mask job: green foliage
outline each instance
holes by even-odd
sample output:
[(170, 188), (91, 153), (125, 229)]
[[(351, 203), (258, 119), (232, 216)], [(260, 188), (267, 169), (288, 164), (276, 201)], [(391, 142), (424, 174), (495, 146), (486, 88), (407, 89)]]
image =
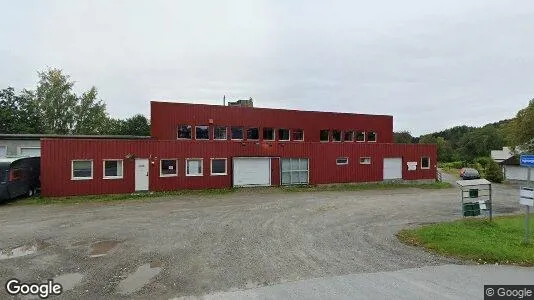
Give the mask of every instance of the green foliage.
[(454, 162), (441, 163), (440, 166), (441, 168), (456, 169), (460, 169), (464, 167), (465, 165), (466, 164), (462, 161), (452, 161)]
[[(534, 246), (523, 244), (524, 233), (523, 229), (524, 215), (507, 217), (496, 217), (493, 222), (477, 219), (460, 220), (452, 222), (432, 224), (413, 229), (402, 230), (397, 235), (401, 241), (411, 245), (420, 246), (443, 255), (451, 256), (475, 261), (479, 263), (493, 263), (526, 265), (530, 266), (534, 265)], [(531, 234), (534, 240), (534, 223), (530, 222)]]
[(490, 160), (487, 165), (485, 172), (485, 178), (491, 182), (500, 183), (504, 180), (504, 176), (501, 167), (494, 161), (490, 159)]
[(394, 132), (394, 142), (397, 143), (409, 144), (413, 142), (413, 138), (409, 131), (402, 131), (400, 132)]
[(461, 138), (458, 150), (460, 155), (463, 160), (472, 161), (477, 157), (489, 156), (492, 149), (501, 149), (505, 144), (503, 135), (494, 127), (490, 125), (487, 125), (481, 128), (477, 128), (467, 133)]
[(512, 148), (520, 147), (523, 151), (530, 152), (534, 152), (534, 99), (532, 99), (527, 107), (519, 111), (516, 116), (508, 125), (505, 130), (505, 131), (509, 137), (509, 141)]

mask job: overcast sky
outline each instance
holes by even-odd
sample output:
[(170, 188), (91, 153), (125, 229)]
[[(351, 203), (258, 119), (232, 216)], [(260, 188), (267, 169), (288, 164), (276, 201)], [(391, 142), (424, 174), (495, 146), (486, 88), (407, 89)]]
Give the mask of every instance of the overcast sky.
[(214, 104), (222, 104), (223, 95), (232, 100), (254, 98), (256, 106), (267, 107), (394, 115), (394, 130), (407, 130), (417, 135), (460, 125), (479, 125), (512, 117), (534, 97), (534, 1), (447, 0), (363, 1), (259, 0), (191, 1), (81, 1), (16, 1), (0, 0), (2, 9), (0, 21), (0, 87), (33, 88), (37, 83), (37, 71), (52, 67), (61, 68), (76, 81), (78, 92), (95, 85), (111, 116), (124, 118), (140, 112), (149, 116), (149, 100), (162, 100)]

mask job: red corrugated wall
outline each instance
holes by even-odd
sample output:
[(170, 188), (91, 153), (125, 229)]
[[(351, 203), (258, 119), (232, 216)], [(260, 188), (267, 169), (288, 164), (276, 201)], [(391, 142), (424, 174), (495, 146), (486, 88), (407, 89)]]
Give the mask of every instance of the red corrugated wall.
[[(289, 157), (308, 157), (310, 162), (309, 171), (310, 184), (378, 181), (382, 180), (384, 157), (403, 157), (403, 179), (410, 180), (435, 178), (436, 166), (436, 145), (363, 143), (278, 142), (194, 141), (114, 140), (43, 139), (41, 143), (41, 167), (42, 195), (47, 196), (56, 196), (125, 193), (134, 192), (134, 161), (125, 159), (126, 154), (133, 154), (139, 158), (150, 158), (151, 163), (149, 185), (151, 191), (232, 187), (232, 158), (242, 156)], [(93, 180), (71, 180), (71, 159), (93, 159)], [(124, 179), (103, 179), (103, 159), (124, 159)], [(159, 177), (159, 160), (163, 158), (178, 158), (178, 177)], [(185, 177), (185, 158), (203, 158), (204, 168), (204, 175), (199, 177)], [(224, 158), (228, 158), (228, 176), (210, 176), (210, 158)], [(278, 184), (280, 180), (279, 159), (272, 159), (272, 184)], [(428, 156), (431, 160), (431, 168), (427, 170), (420, 170), (421, 156)], [(417, 171), (408, 171), (406, 161), (418, 161)], [(372, 157), (372, 165), (359, 165), (359, 157)], [(349, 164), (338, 166), (335, 160), (339, 157), (349, 157)]]
[(303, 129), (305, 142), (319, 142), (320, 130), (325, 129), (348, 130), (375, 131), (377, 135), (377, 142), (384, 143), (393, 143), (393, 117), (385, 115), (374, 115), (305, 111), (260, 108), (236, 107), (182, 103), (161, 102), (151, 101), (151, 134), (154, 139), (161, 140), (176, 140), (177, 132), (177, 126), (181, 124), (192, 125), (210, 125), (210, 119), (216, 125), (230, 126), (287, 128), (288, 129)]

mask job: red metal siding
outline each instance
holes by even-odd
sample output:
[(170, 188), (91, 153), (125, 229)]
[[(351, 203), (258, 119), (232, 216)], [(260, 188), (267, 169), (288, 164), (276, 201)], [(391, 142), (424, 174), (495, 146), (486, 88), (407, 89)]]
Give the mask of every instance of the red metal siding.
[(259, 108), (237, 107), (180, 103), (161, 102), (151, 101), (151, 134), (154, 139), (163, 140), (176, 140), (177, 132), (177, 126), (181, 124), (194, 125), (211, 125), (210, 133), (215, 125), (253, 127), (266, 127), (296, 129), (303, 129), (305, 142), (319, 142), (320, 130), (324, 129), (376, 131), (378, 143), (393, 143), (393, 116), (322, 112), (302, 111)]
[[(149, 190), (156, 191), (187, 189), (219, 188), (232, 187), (232, 158), (242, 156), (287, 157), (308, 157), (310, 161), (310, 184), (354, 182), (382, 181), (383, 157), (403, 157), (403, 178), (409, 180), (435, 178), (436, 166), (436, 145), (385, 144), (363, 143), (314, 143), (306, 142), (270, 143), (262, 142), (254, 143), (207, 141), (169, 141), (147, 140), (90, 140), (42, 139), (41, 170), (42, 192), (43, 196), (59, 196), (97, 194), (124, 193), (134, 192), (134, 161), (123, 158), (130, 153), (139, 158), (149, 158), (151, 163), (150, 169)], [(93, 159), (93, 180), (71, 180), (71, 159)], [(103, 163), (104, 159), (124, 159), (124, 177), (123, 179), (103, 179)], [(178, 177), (159, 177), (159, 160), (163, 158), (178, 158)], [(203, 176), (195, 177), (185, 176), (185, 158), (203, 158)], [(210, 176), (210, 158), (224, 158), (228, 158), (228, 176)], [(273, 159), (271, 164), (273, 185), (280, 181), (279, 159)], [(431, 168), (427, 170), (420, 170), (421, 156), (428, 156), (431, 160)], [(372, 158), (372, 165), (359, 165), (359, 157), (367, 156)], [(349, 157), (349, 164), (342, 166), (336, 165), (336, 157)], [(407, 161), (418, 161), (417, 171), (407, 171)]]

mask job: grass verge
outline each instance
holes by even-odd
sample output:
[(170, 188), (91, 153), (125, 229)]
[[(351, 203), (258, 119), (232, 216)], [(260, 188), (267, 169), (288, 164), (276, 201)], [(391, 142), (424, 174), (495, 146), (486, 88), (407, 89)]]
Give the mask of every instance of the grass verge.
[[(474, 261), (481, 264), (491, 263), (510, 264), (528, 266), (534, 266), (534, 222), (530, 221), (530, 244), (524, 244), (524, 215), (496, 217), (493, 222), (481, 219), (464, 219), (451, 222), (426, 225), (413, 229), (406, 229), (399, 232), (396, 236), (403, 242), (410, 245), (419, 246), (436, 253), (447, 256)], [(529, 218), (534, 219), (534, 213)]]
[[(159, 197), (190, 195), (218, 195), (227, 194), (242, 190), (239, 188), (231, 188), (227, 189), (215, 189), (193, 190), (187, 190), (160, 192), (149, 192), (122, 194), (99, 195), (79, 196), (57, 197), (37, 197), (18, 199), (10, 203), (16, 205), (52, 204), (59, 203), (65, 204), (72, 203), (99, 202), (124, 201), (131, 200), (146, 200)], [(271, 187), (266, 191), (299, 192), (336, 191), (379, 190), (405, 188), (438, 189), (447, 188), (451, 187), (450, 183), (440, 182), (434, 183), (380, 183), (358, 184), (341, 184), (325, 186), (312, 186), (308, 185), (298, 186)], [(248, 190), (255, 191), (254, 188), (247, 188)]]

